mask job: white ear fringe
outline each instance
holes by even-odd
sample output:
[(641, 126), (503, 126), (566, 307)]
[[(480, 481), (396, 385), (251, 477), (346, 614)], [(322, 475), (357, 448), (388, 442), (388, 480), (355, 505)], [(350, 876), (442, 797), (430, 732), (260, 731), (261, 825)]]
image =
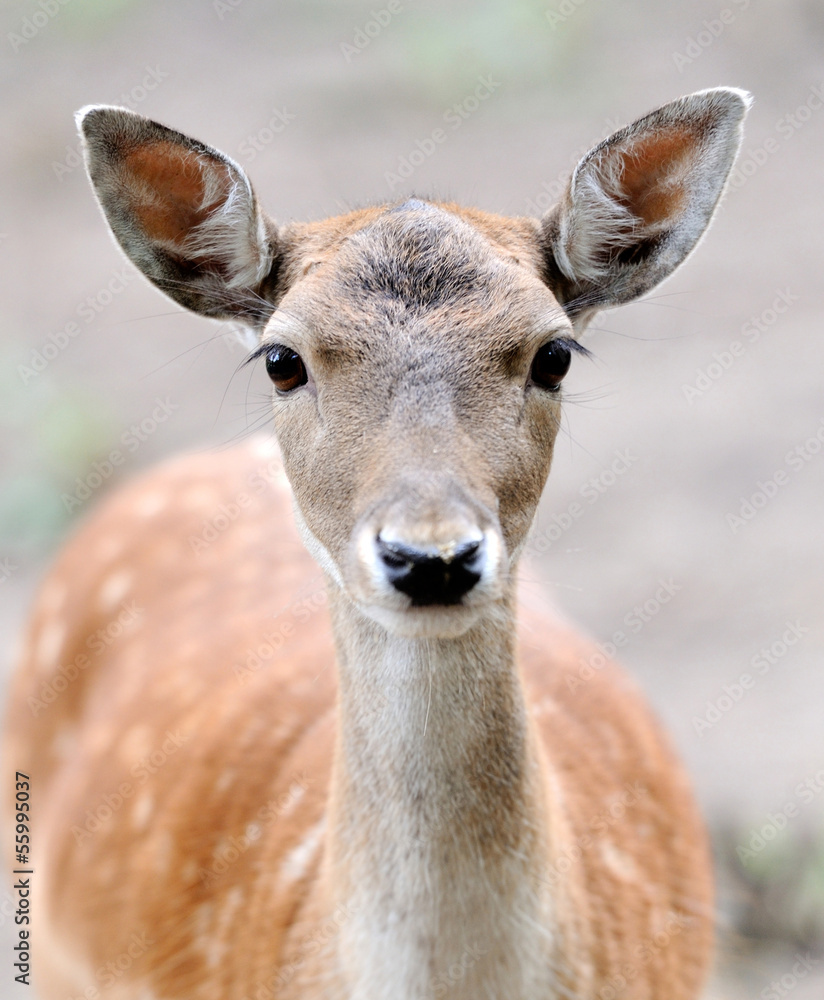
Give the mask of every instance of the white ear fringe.
[(251, 186), (242, 170), (226, 158), (222, 165), (231, 178), (232, 183), (228, 195), (223, 196), (224, 189), (223, 182), (213, 161), (198, 156), (197, 160), (204, 183), (204, 192), (200, 208), (205, 209), (224, 198), (217, 206), (187, 237), (182, 248), (184, 253), (197, 257), (205, 257), (219, 263), (224, 270), (227, 288), (256, 287), (272, 268), (273, 256)]
[[(557, 265), (567, 279), (594, 283), (609, 277), (614, 268), (610, 263), (615, 251), (668, 230), (674, 234), (671, 271), (695, 245), (711, 220), (741, 141), (741, 124), (752, 100), (748, 93), (734, 88), (715, 88), (682, 97), (624, 128), (592, 151), (576, 166), (559, 219), (559, 238), (555, 250)], [(673, 162), (669, 178), (656, 178), (657, 185), (683, 186), (689, 195), (676, 217), (664, 218), (648, 224), (627, 209), (623, 177), (627, 160), (634, 156), (634, 148), (656, 129), (688, 126), (695, 131), (694, 154), (679, 163)], [(711, 128), (704, 124), (709, 113), (712, 117)]]
[[(564, 276), (572, 280), (597, 281), (610, 271), (609, 254), (604, 254), (605, 249), (620, 248), (631, 244), (640, 221), (604, 189), (603, 170), (596, 168), (580, 176), (576, 171), (570, 189), (571, 208), (561, 216), (560, 237), (556, 252), (557, 263)], [(613, 180), (610, 186), (613, 190), (621, 187)]]

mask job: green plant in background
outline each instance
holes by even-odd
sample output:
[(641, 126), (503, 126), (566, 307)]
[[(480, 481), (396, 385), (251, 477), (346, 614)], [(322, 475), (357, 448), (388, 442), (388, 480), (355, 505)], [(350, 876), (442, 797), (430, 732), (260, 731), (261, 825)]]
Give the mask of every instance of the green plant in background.
[(740, 835), (727, 838), (729, 866), (736, 881), (743, 889), (744, 906), (738, 920), (740, 932), (751, 938), (781, 940), (796, 946), (819, 951), (824, 950), (824, 825), (807, 824), (803, 829), (785, 828), (756, 852), (750, 850), (743, 861), (737, 854), (732, 842), (743, 843), (746, 838)]
[(128, 9), (139, 6), (135, 0), (60, 0), (35, 0), (28, 4), (16, 3), (17, 13), (5, 12), (4, 26), (7, 40), (13, 54), (23, 51), (39, 36), (45, 33), (57, 36), (64, 41), (95, 40), (108, 31)]
[[(111, 427), (117, 425), (100, 404), (79, 392), (57, 389), (46, 375), (24, 388), (17, 377), (15, 365), (7, 364), (0, 369), (0, 424), (4, 429), (1, 458), (3, 469), (0, 496), (0, 552), (23, 558), (36, 558), (47, 549), (81, 510), (69, 508), (62, 498), (78, 476), (83, 476), (96, 459), (106, 454), (110, 446)], [(25, 437), (20, 431), (25, 427), (29, 429)]]
[(464, 90), (471, 91), (479, 76), (490, 76), (517, 86), (532, 85), (546, 79), (574, 60), (576, 52), (575, 37), (583, 38), (590, 16), (584, 5), (576, 9), (562, 32), (554, 30), (547, 16), (549, 5), (543, 0), (517, 0), (506, 4), (487, 0), (465, 9), (462, 5), (448, 5), (436, 11), (417, 11), (411, 4), (397, 17), (405, 19), (402, 43), (391, 48), (391, 55), (406, 79), (414, 81), (420, 94), (435, 104), (449, 104)]

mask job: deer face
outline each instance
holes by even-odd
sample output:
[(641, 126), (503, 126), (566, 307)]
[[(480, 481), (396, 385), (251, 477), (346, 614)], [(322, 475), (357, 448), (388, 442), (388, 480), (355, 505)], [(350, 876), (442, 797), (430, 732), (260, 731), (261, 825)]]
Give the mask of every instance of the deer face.
[(560, 417), (560, 386), (574, 347), (571, 322), (535, 269), (536, 234), (523, 240), (520, 252), (512, 235), (504, 246), (494, 238), (494, 219), (471, 221), (446, 208), (415, 201), (375, 213), (337, 244), (303, 265), (308, 273), (287, 291), (265, 329), (261, 349), (275, 386), (275, 425), (306, 536), (316, 555), (359, 604), (386, 624), (396, 616), (430, 622), (436, 608), (442, 620), (467, 623), (478, 608), (502, 596), (513, 556), (523, 544), (547, 476)]
[(532, 519), (547, 475), (559, 422), (559, 387), (577, 343), (572, 338), (599, 307), (629, 301), (662, 281), (689, 254), (709, 222), (737, 150), (748, 96), (728, 88), (681, 97), (612, 135), (580, 160), (562, 202), (541, 220), (505, 219), (451, 206), (414, 201), (305, 226), (278, 227), (261, 213), (249, 182), (239, 165), (214, 149), (128, 111), (97, 107), (80, 113), (89, 173), (114, 234), (132, 260), (169, 296), (206, 316), (240, 318), (262, 338), (258, 351), (275, 385), (274, 419), (306, 541), (330, 576), (369, 615), (397, 633), (455, 635), (508, 593), (507, 581)]

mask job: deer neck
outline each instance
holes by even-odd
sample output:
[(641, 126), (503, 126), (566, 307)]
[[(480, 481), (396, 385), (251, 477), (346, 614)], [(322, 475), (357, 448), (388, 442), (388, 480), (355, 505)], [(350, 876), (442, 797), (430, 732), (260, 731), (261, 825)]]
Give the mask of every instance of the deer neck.
[(353, 995), (398, 1000), (444, 995), (444, 986), (453, 1000), (486, 995), (511, 998), (553, 996), (545, 986), (551, 965), (553, 908), (545, 878), (547, 834), (539, 754), (514, 656), (514, 626), (511, 595), (461, 637), (453, 639), (408, 639), (391, 635), (359, 613), (339, 591), (331, 599), (340, 670), (340, 718), (330, 802), (326, 872), (335, 900), (347, 900), (349, 916), (339, 931), (339, 959)]

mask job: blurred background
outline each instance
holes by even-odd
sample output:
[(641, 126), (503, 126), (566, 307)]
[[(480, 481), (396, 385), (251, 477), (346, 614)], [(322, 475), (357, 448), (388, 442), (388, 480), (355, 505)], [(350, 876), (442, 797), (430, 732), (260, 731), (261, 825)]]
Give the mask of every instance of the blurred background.
[[(0, 620), (4, 685), (32, 591), (62, 539), (112, 486), (171, 452), (229, 443), (266, 424), (268, 384), (261, 370), (237, 370), (245, 355), (231, 328), (184, 314), (135, 274), (109, 239), (81, 166), (72, 114), (86, 103), (122, 104), (221, 148), (248, 169), (265, 208), (279, 221), (313, 219), (413, 193), (448, 198), (505, 214), (539, 214), (557, 199), (577, 158), (612, 130), (682, 93), (722, 84), (747, 88), (755, 97), (738, 166), (715, 224), (694, 258), (650, 298), (600, 318), (585, 338), (595, 360), (577, 359), (570, 377), (564, 427), (530, 551), (536, 571), (564, 610), (605, 645), (624, 633), (620, 657), (644, 687), (686, 761), (713, 835), (719, 878), (719, 951), (711, 999), (824, 996), (824, 580), (824, 338), (820, 337), (824, 131), (824, 11), (819, 0), (704, 0), (684, 5), (596, 0), (371, 0), (277, 0), (180, 0), (5, 0), (0, 13), (3, 142), (0, 146), (0, 463)], [(1, 998), (25, 995), (12, 981), (10, 894), (0, 893)]]

